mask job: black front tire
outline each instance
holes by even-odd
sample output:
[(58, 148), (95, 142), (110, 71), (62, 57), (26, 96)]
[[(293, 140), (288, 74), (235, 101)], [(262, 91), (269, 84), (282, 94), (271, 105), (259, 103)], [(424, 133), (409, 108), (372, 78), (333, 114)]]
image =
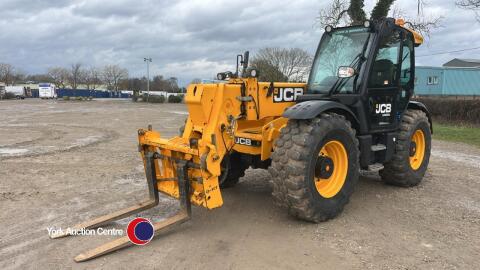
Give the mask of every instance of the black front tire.
[[(270, 172), (273, 180), (273, 196), (276, 204), (286, 207), (291, 215), (301, 219), (313, 222), (321, 222), (333, 218), (342, 212), (343, 208), (347, 204), (359, 177), (359, 152), (358, 141), (355, 135), (355, 131), (348, 120), (344, 116), (333, 113), (325, 113), (312, 120), (289, 120), (287, 126), (282, 129), (274, 150)], [(320, 151), (324, 145), (332, 141), (339, 141), (347, 152), (348, 165), (345, 180), (339, 191), (332, 197), (324, 197), (317, 189), (315, 183), (315, 168)]]
[[(431, 150), (431, 131), (430, 124), (426, 115), (425, 112), (418, 110), (407, 110), (403, 116), (394, 156), (388, 163), (384, 164), (384, 169), (379, 172), (382, 179), (385, 183), (392, 185), (404, 187), (410, 187), (418, 185), (422, 180), (427, 170), (429, 162)], [(412, 137), (417, 130), (419, 130), (424, 134), (425, 144), (425, 153), (422, 161), (420, 167), (416, 169), (412, 168), (410, 161), (412, 142)]]

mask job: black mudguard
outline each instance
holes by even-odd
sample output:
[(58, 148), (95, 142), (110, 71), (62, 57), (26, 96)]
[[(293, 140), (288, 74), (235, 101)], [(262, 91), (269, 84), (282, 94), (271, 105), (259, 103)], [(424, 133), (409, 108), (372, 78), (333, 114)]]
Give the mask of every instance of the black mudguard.
[(409, 109), (420, 110), (424, 112), (427, 116), (428, 120), (430, 124), (431, 133), (433, 134), (433, 123), (430, 112), (428, 111), (427, 107), (423, 103), (416, 101), (409, 101), (408, 106), (407, 108)]
[(353, 119), (356, 123), (351, 123), (355, 125), (359, 123), (357, 118), (353, 112), (346, 106), (340, 103), (334, 101), (326, 100), (312, 100), (308, 101), (302, 102), (286, 109), (282, 116), (289, 119), (301, 120), (305, 120), (312, 119), (316, 117), (322, 113), (327, 111), (331, 111), (343, 114), (349, 119)]

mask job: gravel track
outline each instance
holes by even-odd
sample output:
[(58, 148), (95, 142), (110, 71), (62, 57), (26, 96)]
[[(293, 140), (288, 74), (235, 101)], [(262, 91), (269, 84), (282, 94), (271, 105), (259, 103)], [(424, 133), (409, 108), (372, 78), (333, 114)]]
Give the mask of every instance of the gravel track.
[[(136, 130), (150, 124), (165, 137), (175, 136), (186, 115), (185, 105), (132, 103), (126, 100), (99, 100), (88, 102), (26, 100), (0, 101), (0, 265), (0, 269), (188, 269), (470, 269), (478, 269), (480, 260), (480, 149), (471, 146), (434, 140), (430, 167), (424, 180), (418, 187), (405, 189), (383, 184), (377, 174), (364, 173), (349, 203), (339, 217), (325, 223), (313, 224), (296, 220), (272, 203), (268, 171), (249, 169), (236, 187), (224, 191), (224, 207), (211, 211), (194, 207), (192, 220), (174, 229), (163, 233), (146, 246), (129, 248), (85, 263), (75, 263), (72, 258), (79, 253), (114, 238), (109, 236), (81, 236), (52, 240), (48, 238), (47, 227), (58, 226), (64, 227), (94, 216), (107, 213), (140, 201), (147, 196), (142, 163), (137, 151)], [(175, 213), (177, 201), (161, 196), (161, 204), (141, 215), (157, 221)], [(124, 229), (130, 218), (112, 224), (112, 227)]]

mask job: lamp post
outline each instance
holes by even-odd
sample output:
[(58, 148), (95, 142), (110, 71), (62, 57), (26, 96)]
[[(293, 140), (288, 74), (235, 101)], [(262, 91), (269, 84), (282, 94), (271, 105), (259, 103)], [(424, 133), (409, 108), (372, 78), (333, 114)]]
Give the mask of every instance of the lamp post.
[(149, 100), (149, 94), (150, 96), (149, 90), (150, 92), (149, 83), (149, 63), (153, 62), (151, 58), (144, 58), (144, 62), (148, 63), (147, 64), (147, 103)]

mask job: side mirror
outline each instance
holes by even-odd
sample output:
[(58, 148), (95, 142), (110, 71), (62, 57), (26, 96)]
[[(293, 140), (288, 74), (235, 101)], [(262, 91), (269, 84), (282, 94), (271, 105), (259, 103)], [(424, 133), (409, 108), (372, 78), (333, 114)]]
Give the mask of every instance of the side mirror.
[(356, 73), (355, 69), (351, 67), (346, 66), (343, 66), (339, 67), (337, 75), (340, 78), (348, 78), (353, 77)]

